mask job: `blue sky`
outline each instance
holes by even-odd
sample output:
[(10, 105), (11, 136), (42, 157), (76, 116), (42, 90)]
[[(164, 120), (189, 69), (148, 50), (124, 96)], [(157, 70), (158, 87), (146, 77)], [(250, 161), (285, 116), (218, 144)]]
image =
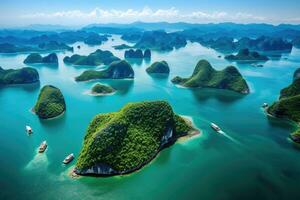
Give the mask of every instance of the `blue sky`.
[(70, 0), (66, 1), (60, 0), (1, 0), (0, 15), (0, 25), (5, 26), (15, 26), (31, 24), (51, 24), (74, 25), (82, 25), (92, 23), (106, 23), (111, 22), (126, 23), (136, 21), (166, 21), (173, 22), (182, 21), (198, 23), (219, 22), (259, 23), (263, 22), (276, 24), (281, 23), (291, 23), (296, 24), (300, 23), (300, 4), (299, 0), (253, 0), (249, 1), (243, 0), (159, 0), (124, 0), (120, 1), (112, 0), (103, 1), (99, 0)]

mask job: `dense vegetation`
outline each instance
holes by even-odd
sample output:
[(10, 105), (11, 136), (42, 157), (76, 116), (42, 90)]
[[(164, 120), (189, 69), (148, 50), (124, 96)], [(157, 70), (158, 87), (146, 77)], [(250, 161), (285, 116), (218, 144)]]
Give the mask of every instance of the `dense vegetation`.
[(39, 75), (36, 69), (28, 67), (23, 68), (19, 69), (8, 69), (6, 70), (0, 67), (0, 85), (3, 84), (5, 85), (10, 84), (20, 84), (33, 83), (39, 81)]
[(131, 49), (130, 50), (126, 50), (124, 54), (124, 57), (127, 58), (132, 59), (130, 58), (136, 59), (151, 58), (151, 51), (148, 49), (147, 48), (144, 52), (140, 49), (135, 49), (137, 50)]
[(249, 93), (249, 88), (245, 80), (236, 68), (232, 66), (227, 67), (221, 71), (217, 71), (212, 67), (208, 61), (204, 60), (200, 60), (197, 64), (191, 77), (187, 78), (176, 77), (171, 81), (175, 84), (179, 84), (185, 87), (205, 87), (221, 89), (226, 89), (241, 93)]
[(292, 47), (292, 43), (289, 42), (281, 38), (275, 38), (262, 36), (255, 39), (251, 39), (247, 37), (242, 38), (235, 42), (233, 38), (225, 37), (221, 37), (217, 39), (213, 39), (207, 40), (200, 38), (194, 40), (198, 42), (205, 46), (212, 48), (216, 50), (230, 52), (248, 48), (249, 50), (258, 51), (291, 51)]
[(143, 32), (133, 32), (129, 33), (126, 33), (121, 36), (121, 40), (122, 39), (129, 42), (135, 42), (139, 41), (140, 37), (141, 39), (142, 33)]
[(260, 54), (258, 52), (254, 51), (249, 51), (249, 49), (242, 49), (237, 53), (239, 54), (233, 55), (229, 55), (225, 56), (225, 59), (229, 60), (238, 61), (267, 61), (268, 59), (268, 57)]
[(109, 86), (105, 85), (103, 85), (98, 83), (92, 87), (92, 93), (95, 94), (107, 94), (112, 93), (116, 90), (115, 89)]
[(167, 75), (170, 71), (170, 69), (168, 63), (165, 61), (161, 61), (159, 62), (155, 62), (145, 70), (149, 73), (167, 73)]
[(94, 32), (90, 33), (88, 37), (84, 40), (84, 43), (90, 45), (98, 45), (103, 44), (101, 43), (108, 40), (108, 37), (105, 35), (100, 35), (96, 33), (92, 33)]
[(139, 41), (135, 44), (134, 48), (147, 49), (151, 49), (155, 50), (168, 51), (173, 50), (173, 47), (178, 48), (186, 46), (187, 43), (185, 38), (178, 34), (174, 33), (167, 33), (164, 31), (145, 31)]
[(50, 85), (45, 85), (41, 90), (37, 101), (35, 105), (33, 110), (39, 117), (40, 118), (45, 119), (52, 118), (58, 116), (63, 113), (66, 109), (65, 101), (63, 95), (59, 89), (55, 87)]
[(108, 65), (114, 61), (116, 61), (120, 60), (120, 59), (114, 56), (111, 52), (106, 50), (104, 51), (103, 51), (99, 49), (94, 52), (90, 54), (87, 56), (83, 56), (76, 54), (72, 55), (71, 57), (67, 56), (63, 59), (64, 62), (68, 64), (81, 65), (95, 66), (103, 64)]
[[(87, 174), (111, 175), (131, 172), (141, 167), (152, 160), (155, 155), (165, 146), (173, 142), (179, 137), (187, 134), (194, 129), (189, 125), (180, 117), (174, 113), (171, 107), (167, 102), (160, 101), (151, 102), (129, 103), (119, 111), (114, 113), (100, 114), (94, 118), (88, 127), (81, 152), (76, 164), (75, 172), (79, 174)], [(102, 167), (107, 166), (111, 169), (107, 174), (103, 171), (89, 171), (95, 166)]]
[(56, 54), (57, 53), (52, 53), (47, 56), (43, 57), (39, 54), (37, 53), (33, 53), (29, 55), (28, 55), (24, 61), (25, 64), (43, 63), (50, 64), (58, 64), (58, 58)]
[[(299, 78), (295, 78), (292, 84), (285, 88), (281, 90), (279, 100), (273, 103), (267, 110), (267, 112), (276, 117), (283, 118), (287, 118), (292, 120), (296, 122), (300, 122), (300, 80)], [(295, 142), (299, 142), (300, 144), (300, 129), (299, 129), (291, 135), (291, 137)]]
[(122, 61), (116, 61), (111, 63), (108, 67), (108, 68), (101, 71), (91, 70), (84, 71), (81, 75), (75, 78), (76, 81), (85, 81), (95, 79), (119, 79), (130, 78), (134, 78), (134, 72), (130, 64), (124, 60), (120, 60)]
[(56, 41), (52, 41), (48, 42), (40, 43), (38, 46), (40, 50), (49, 51), (62, 50), (73, 51), (73, 47), (71, 47), (67, 45), (64, 43), (60, 43)]

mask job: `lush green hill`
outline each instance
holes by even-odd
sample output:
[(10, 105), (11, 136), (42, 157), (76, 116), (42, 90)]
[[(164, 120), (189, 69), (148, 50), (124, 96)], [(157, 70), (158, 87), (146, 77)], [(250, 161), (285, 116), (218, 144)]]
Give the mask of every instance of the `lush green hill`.
[(161, 149), (174, 143), (178, 137), (186, 135), (195, 130), (190, 124), (174, 113), (171, 107), (167, 102), (161, 101), (130, 103), (117, 112), (97, 115), (89, 125), (78, 160), (76, 164), (75, 173), (83, 175), (101, 175), (105, 176), (110, 175), (130, 173), (140, 168), (151, 161)]
[(205, 87), (230, 90), (241, 93), (249, 93), (249, 88), (245, 80), (236, 68), (232, 66), (227, 67), (221, 71), (217, 71), (212, 67), (208, 61), (204, 60), (200, 60), (197, 64), (191, 77), (187, 78), (176, 77), (172, 79), (172, 83), (181, 85), (185, 87), (190, 87), (194, 88), (199, 87)]
[(72, 55), (71, 57), (67, 56), (63, 59), (64, 62), (68, 64), (80, 65), (84, 65), (95, 66), (103, 64), (108, 65), (114, 61), (120, 60), (120, 59), (116, 57), (109, 51), (103, 51), (99, 49), (94, 52), (90, 54), (87, 56), (83, 56), (76, 54)]
[(36, 53), (31, 53), (33, 54), (28, 55), (24, 61), (25, 64), (43, 63), (48, 64), (58, 64), (58, 58), (56, 54), (57, 53), (52, 53), (44, 57), (43, 58), (40, 54)]
[(145, 70), (149, 73), (164, 73), (168, 74), (170, 71), (168, 64), (166, 61), (163, 61), (159, 62), (155, 62)]
[(40, 118), (45, 119), (52, 118), (58, 116), (63, 113), (66, 109), (66, 106), (65, 101), (63, 95), (59, 89), (51, 85), (45, 85), (41, 90), (37, 101), (33, 109), (33, 110), (39, 117)]
[(19, 69), (8, 69), (6, 70), (0, 67), (0, 85), (3, 84), (5, 85), (10, 84), (20, 84), (33, 83), (39, 81), (39, 75), (36, 69), (28, 67), (23, 68)]
[(178, 48), (186, 46), (187, 43), (185, 38), (182, 36), (178, 34), (174, 33), (167, 33), (164, 31), (145, 31), (139, 41), (135, 44), (134, 48), (146, 49), (150, 49), (164, 51), (170, 51), (174, 49), (172, 48)]
[(134, 78), (134, 72), (130, 64), (124, 60), (120, 60), (122, 61), (117, 61), (113, 62), (109, 65), (107, 69), (101, 71), (91, 70), (84, 71), (81, 75), (75, 78), (76, 81), (86, 81), (94, 79), (119, 79), (130, 78)]
[[(295, 78), (291, 85), (281, 90), (279, 100), (273, 103), (267, 110), (268, 113), (276, 117), (283, 118), (287, 118), (299, 123), (300, 121), (300, 79)], [(296, 142), (300, 142), (300, 129), (298, 129), (295, 133), (291, 134), (291, 138)]]
[(98, 83), (92, 87), (92, 94), (107, 94), (112, 93), (116, 90), (115, 89), (109, 86), (105, 85), (103, 85)]
[(229, 55), (225, 56), (225, 59), (235, 61), (265, 61), (269, 60), (267, 56), (262, 55), (255, 51), (249, 51), (249, 49), (242, 49), (237, 53), (239, 54), (233, 55)]

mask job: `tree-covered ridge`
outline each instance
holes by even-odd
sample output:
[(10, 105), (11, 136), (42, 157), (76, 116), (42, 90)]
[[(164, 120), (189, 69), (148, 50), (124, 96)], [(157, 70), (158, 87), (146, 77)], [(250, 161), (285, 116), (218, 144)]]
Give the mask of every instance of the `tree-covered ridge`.
[(83, 56), (76, 54), (72, 55), (71, 57), (67, 56), (63, 59), (64, 62), (68, 64), (80, 65), (97, 66), (102, 64), (107, 65), (111, 64), (112, 62), (120, 60), (120, 59), (114, 56), (111, 52), (106, 50), (104, 51), (103, 51), (99, 49), (92, 53), (87, 56)]
[[(281, 90), (279, 100), (273, 103), (267, 110), (268, 113), (276, 117), (283, 118), (287, 118), (292, 120), (296, 122), (300, 122), (300, 79), (294, 77), (293, 83), (287, 87)], [(300, 133), (299, 135), (300, 130), (298, 129), (296, 132), (291, 135), (291, 137), (295, 142), (299, 142), (300, 144)]]
[(174, 113), (171, 107), (167, 102), (161, 101), (150, 102), (130, 103), (125, 106), (119, 111), (114, 113), (102, 114), (97, 115), (92, 121), (88, 127), (81, 152), (76, 164), (75, 172), (79, 174), (87, 174), (110, 175), (126, 173), (131, 172), (141, 167), (147, 163), (165, 146), (173, 142), (179, 137), (187, 134), (195, 129), (188, 124), (183, 119)]
[(75, 78), (76, 81), (86, 81), (94, 79), (121, 79), (130, 78), (130, 79), (134, 78), (134, 72), (131, 66), (128, 62), (124, 60), (119, 60), (121, 61), (116, 61), (111, 63), (107, 68), (101, 71), (91, 70), (87, 70), (85, 71), (80, 75)]
[(173, 84), (179, 84), (185, 87), (190, 87), (194, 88), (199, 87), (205, 87), (230, 90), (241, 93), (249, 93), (249, 88), (245, 80), (236, 68), (232, 66), (227, 67), (220, 71), (215, 70), (210, 64), (207, 60), (200, 60), (197, 64), (191, 77), (187, 78), (182, 78), (178, 76), (172, 79)]
[(108, 40), (108, 39), (107, 35), (100, 35), (96, 33), (92, 32), (91, 32), (84, 41), (85, 44), (92, 45), (101, 45), (103, 42)]
[(225, 56), (225, 59), (235, 61), (265, 61), (269, 60), (267, 56), (262, 55), (259, 53), (255, 51), (249, 51), (249, 49), (245, 48), (247, 49), (242, 49), (235, 55), (229, 55)]
[(109, 86), (98, 83), (93, 86), (91, 92), (92, 90), (92, 94), (107, 94), (115, 92), (115, 89)]
[(178, 48), (186, 46), (187, 43), (185, 38), (182, 36), (178, 34), (174, 33), (167, 33), (164, 31), (145, 31), (139, 41), (135, 44), (134, 48), (147, 49), (157, 50), (164, 51), (170, 51), (174, 49), (172, 48)]
[(0, 67), (0, 84), (8, 85), (9, 84), (20, 84), (33, 83), (39, 81), (39, 75), (36, 69), (28, 67), (23, 68), (19, 69), (8, 69), (6, 70)]
[(220, 37), (216, 39), (211, 39), (207, 40), (202, 38), (198, 38), (194, 40), (198, 42), (204, 46), (206, 46), (219, 51), (227, 51), (225, 52), (237, 51), (248, 48), (249, 50), (258, 51), (291, 51), (292, 47), (292, 43), (288, 41), (281, 38), (277, 38), (261, 36), (255, 39), (247, 38), (249, 37), (244, 37), (236, 41), (233, 38), (229, 37)]
[(22, 61), (26, 64), (42, 63), (49, 64), (58, 64), (58, 58), (56, 53), (52, 53), (44, 57), (43, 58), (40, 54), (36, 53), (31, 53), (33, 54), (28, 55), (24, 61)]
[(66, 109), (66, 106), (63, 94), (61, 92), (59, 89), (51, 85), (45, 85), (41, 90), (38, 98), (33, 110), (39, 117), (40, 118), (45, 119), (52, 118), (58, 116), (63, 113)]
[(146, 70), (147, 73), (164, 73), (168, 74), (170, 71), (170, 69), (168, 63), (165, 61), (161, 61), (159, 62), (155, 62), (149, 66)]

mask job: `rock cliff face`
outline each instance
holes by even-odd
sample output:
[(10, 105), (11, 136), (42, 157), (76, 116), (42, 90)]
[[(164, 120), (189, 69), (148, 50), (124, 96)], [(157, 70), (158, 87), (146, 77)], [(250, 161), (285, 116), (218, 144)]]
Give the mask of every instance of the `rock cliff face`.
[(191, 77), (187, 78), (182, 78), (178, 76), (172, 79), (172, 83), (181, 85), (185, 87), (197, 88), (206, 87), (210, 88), (223, 89), (231, 90), (236, 92), (245, 94), (249, 93), (249, 88), (245, 80), (236, 68), (232, 66), (227, 67), (223, 70), (217, 71), (212, 67), (208, 61), (204, 60), (200, 60), (196, 66), (193, 73)]
[(164, 148), (174, 143), (177, 138), (188, 134), (196, 130), (184, 120), (173, 112), (172, 108), (168, 103), (161, 101), (148, 102), (131, 103), (122, 108), (119, 112), (97, 115), (90, 124), (85, 137), (83, 146), (76, 164), (75, 173), (82, 175), (91, 175), (108, 176), (120, 174), (126, 174), (139, 169), (149, 162)]

